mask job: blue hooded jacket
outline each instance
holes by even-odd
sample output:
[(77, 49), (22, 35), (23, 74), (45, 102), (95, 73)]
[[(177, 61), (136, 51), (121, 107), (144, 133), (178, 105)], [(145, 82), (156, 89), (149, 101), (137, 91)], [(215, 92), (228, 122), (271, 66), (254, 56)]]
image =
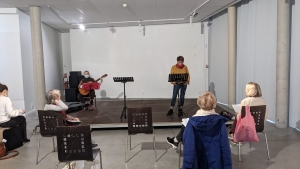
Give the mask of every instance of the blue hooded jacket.
[(232, 165), (231, 152), (225, 123), (227, 119), (219, 115), (209, 115), (207, 116), (195, 116), (190, 118), (188, 123), (184, 131), (183, 140), (184, 145), (183, 164), (182, 169), (232, 169)]

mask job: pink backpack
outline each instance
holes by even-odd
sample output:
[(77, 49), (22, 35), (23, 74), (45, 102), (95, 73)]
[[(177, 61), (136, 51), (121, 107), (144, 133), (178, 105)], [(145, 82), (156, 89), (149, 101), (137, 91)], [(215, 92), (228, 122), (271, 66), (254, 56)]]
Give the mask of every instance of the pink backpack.
[(245, 106), (245, 116), (244, 118), (240, 118), (237, 122), (237, 123), (234, 135), (234, 142), (257, 142), (259, 141), (257, 136), (255, 124), (254, 119), (250, 112), (250, 106)]

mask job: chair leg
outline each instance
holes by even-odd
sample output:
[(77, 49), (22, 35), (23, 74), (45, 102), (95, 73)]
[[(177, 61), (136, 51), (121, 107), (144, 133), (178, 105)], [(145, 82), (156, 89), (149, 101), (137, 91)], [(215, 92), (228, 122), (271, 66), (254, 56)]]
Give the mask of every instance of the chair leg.
[(129, 135), (130, 147), (130, 152), (132, 150), (131, 143), (131, 135)]
[(36, 161), (36, 166), (38, 163), (39, 152), (40, 144), (40, 139), (43, 137), (41, 136), (38, 141), (38, 147)]
[(251, 142), (249, 142), (250, 146), (251, 149), (252, 147)]
[(93, 162), (92, 160), (93, 164), (93, 169), (96, 169), (95, 164), (94, 160)]
[(263, 132), (265, 136), (266, 146), (267, 150), (268, 160), (270, 160), (269, 149), (268, 145), (267, 136), (265, 132)]
[(56, 169), (57, 169), (60, 163), (60, 162), (56, 165)]
[(181, 144), (183, 143), (179, 142), (179, 164), (178, 168), (181, 169)]
[(155, 153), (155, 155), (156, 159), (155, 161), (156, 163), (158, 159), (157, 158), (156, 148), (155, 141), (155, 134), (153, 132), (153, 146)]
[(241, 162), (241, 144), (242, 143), (238, 142), (238, 150), (239, 158), (239, 162)]
[(97, 109), (97, 104), (96, 95), (94, 100), (95, 104), (95, 109)]
[(53, 138), (53, 152), (55, 152), (55, 142), (54, 137), (56, 136), (51, 137)]
[(127, 163), (127, 158), (128, 144), (128, 135), (126, 138), (125, 152), (125, 163)]
[(102, 157), (101, 150), (99, 151), (100, 161), (100, 169), (102, 169)]

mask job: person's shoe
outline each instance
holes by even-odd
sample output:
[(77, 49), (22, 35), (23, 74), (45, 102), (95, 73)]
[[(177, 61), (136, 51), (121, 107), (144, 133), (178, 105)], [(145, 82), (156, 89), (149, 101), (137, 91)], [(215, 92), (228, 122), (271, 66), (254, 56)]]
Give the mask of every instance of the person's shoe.
[(183, 109), (181, 107), (178, 111), (178, 117), (184, 116), (183, 115)]
[(228, 133), (230, 134), (228, 134), (228, 139), (233, 140), (234, 139), (233, 134)]
[[(234, 140), (230, 140), (231, 144), (234, 145), (239, 145), (239, 143), (237, 142), (232, 141)], [(243, 142), (240, 142), (241, 146), (243, 145)]]
[(98, 146), (98, 144), (96, 144), (92, 143), (92, 148), (94, 148)]
[(168, 144), (173, 145), (171, 146), (175, 149), (179, 148), (178, 147), (179, 142), (175, 142), (174, 140), (174, 136), (173, 138), (167, 137), (166, 141), (167, 141)]
[(173, 109), (170, 109), (166, 115), (166, 116), (170, 116), (173, 115)]
[(25, 143), (30, 142), (30, 139), (27, 138), (22, 141)]

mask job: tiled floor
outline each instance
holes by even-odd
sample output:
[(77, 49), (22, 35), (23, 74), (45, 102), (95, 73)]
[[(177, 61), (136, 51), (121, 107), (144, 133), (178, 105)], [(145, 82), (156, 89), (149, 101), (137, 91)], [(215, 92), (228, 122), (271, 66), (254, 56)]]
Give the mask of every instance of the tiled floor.
[[(165, 142), (166, 137), (176, 135), (180, 128), (160, 128), (155, 130), (155, 134), (157, 146), (157, 154), (159, 158), (167, 149), (167, 153), (163, 155), (158, 162), (155, 162), (154, 150), (145, 150), (140, 152), (136, 155), (125, 165), (125, 145), (127, 133), (126, 129), (109, 129), (94, 130), (92, 133), (92, 139), (98, 144), (102, 151), (103, 169), (174, 169), (178, 168), (179, 153)], [(235, 169), (300, 169), (300, 132), (294, 129), (278, 129), (272, 124), (266, 122), (265, 132), (267, 133), (269, 145), (271, 160), (267, 160), (267, 154), (265, 146), (265, 140), (262, 134), (259, 135), (260, 142), (256, 143), (252, 143), (252, 147), (251, 149), (247, 143), (242, 146), (242, 162), (238, 162), (237, 150), (237, 146), (231, 144), (233, 167)], [(54, 169), (58, 161), (57, 152), (52, 152), (47, 156), (37, 165), (35, 165), (37, 150), (37, 144), (39, 135), (33, 135), (32, 130), (38, 122), (34, 117), (35, 113), (27, 117), (28, 127), (28, 133), (31, 137), (31, 142), (27, 143), (21, 148), (17, 149), (20, 154), (12, 159), (4, 160), (0, 160), (0, 169)], [(142, 134), (138, 135), (132, 136), (132, 147), (144, 141), (146, 149), (152, 140), (152, 135), (147, 135)], [(40, 158), (52, 151), (52, 138), (42, 138), (41, 143)], [(92, 162), (80, 161), (76, 162), (77, 169), (88, 169), (92, 168)], [(128, 155), (130, 157), (141, 149), (141, 144), (131, 151)], [(96, 158), (96, 168), (100, 169), (99, 160), (99, 155)], [(63, 168), (64, 164), (60, 163), (59, 168)]]

